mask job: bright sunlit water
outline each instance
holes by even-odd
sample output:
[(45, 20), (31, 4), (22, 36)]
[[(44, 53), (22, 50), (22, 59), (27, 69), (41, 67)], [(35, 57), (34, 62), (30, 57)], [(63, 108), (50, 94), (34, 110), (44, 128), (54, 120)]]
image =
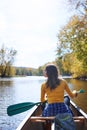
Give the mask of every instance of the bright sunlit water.
[[(28, 77), (24, 77), (10, 78), (0, 78), (0, 130), (16, 130), (16, 129), (20, 123), (25, 117), (30, 110), (27, 111), (13, 116), (8, 116), (7, 113), (7, 107), (10, 105), (23, 102), (36, 102), (40, 101), (40, 88), (42, 83), (45, 79), (44, 77), (34, 76), (29, 77), (28, 75)], [(81, 109), (83, 109), (86, 113), (87, 111), (87, 100), (86, 102), (87, 96), (87, 81), (81, 81), (68, 78), (66, 79), (68, 83), (71, 90), (75, 89), (78, 90), (81, 88), (83, 88), (86, 92), (83, 94), (79, 94), (78, 98), (74, 99), (74, 102), (78, 105), (79, 105)]]

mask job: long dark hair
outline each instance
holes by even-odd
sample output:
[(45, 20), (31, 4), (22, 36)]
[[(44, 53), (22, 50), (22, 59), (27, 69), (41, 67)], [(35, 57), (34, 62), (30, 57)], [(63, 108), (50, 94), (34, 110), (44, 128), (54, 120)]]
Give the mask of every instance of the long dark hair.
[(46, 83), (46, 87), (50, 87), (51, 90), (56, 88), (60, 83), (60, 81), (58, 77), (58, 70), (56, 66), (52, 64), (48, 65), (47, 65), (45, 69), (46, 73), (48, 78)]

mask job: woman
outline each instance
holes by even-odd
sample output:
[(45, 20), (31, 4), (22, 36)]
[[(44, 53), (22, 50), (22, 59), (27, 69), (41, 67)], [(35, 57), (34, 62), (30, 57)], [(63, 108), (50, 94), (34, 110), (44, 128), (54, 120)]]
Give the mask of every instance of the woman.
[(68, 86), (67, 82), (63, 79), (60, 79), (58, 76), (58, 71), (56, 66), (52, 64), (48, 64), (43, 72), (44, 76), (47, 77), (47, 81), (46, 82), (42, 84), (41, 89), (41, 102), (45, 102), (46, 101), (45, 97), (47, 96), (48, 105), (47, 105), (43, 111), (42, 116), (55, 116), (59, 113), (66, 113), (66, 112), (70, 113), (69, 109), (67, 107), (64, 102), (64, 92), (66, 91), (72, 99), (73, 98), (77, 96), (77, 93), (75, 89), (72, 93)]

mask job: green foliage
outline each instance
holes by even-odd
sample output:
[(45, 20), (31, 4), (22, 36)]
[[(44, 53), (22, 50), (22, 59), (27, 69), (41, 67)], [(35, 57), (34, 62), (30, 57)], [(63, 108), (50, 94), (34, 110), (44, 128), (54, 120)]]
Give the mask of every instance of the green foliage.
[(33, 70), (32, 68), (22, 67), (15, 67), (16, 72), (15, 75), (28, 76), (32, 76)]
[(16, 71), (15, 75), (16, 75), (20, 76), (18, 75), (23, 76), (42, 76), (43, 74), (43, 67), (39, 67), (38, 69), (26, 67), (15, 67), (15, 71)]

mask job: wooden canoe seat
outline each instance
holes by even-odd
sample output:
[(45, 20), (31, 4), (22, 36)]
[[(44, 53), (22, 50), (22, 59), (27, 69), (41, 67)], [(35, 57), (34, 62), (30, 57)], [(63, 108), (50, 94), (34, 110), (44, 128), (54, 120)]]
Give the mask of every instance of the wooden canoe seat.
[(53, 117), (47, 117), (35, 116), (31, 116), (30, 120), (34, 122), (38, 122), (42, 121), (40, 122), (46, 121), (50, 121), (54, 120), (55, 117), (51, 116)]
[[(50, 117), (46, 117), (38, 116), (31, 116), (30, 120), (35, 122), (39, 122), (42, 121), (40, 122), (47, 121), (53, 121), (55, 117), (54, 116)], [(77, 116), (72, 118), (75, 120), (73, 121), (78, 122), (84, 122), (84, 119), (86, 119), (82, 116)]]
[(53, 121), (55, 117), (47, 117), (35, 116), (31, 116), (30, 120), (32, 121), (30, 122), (34, 122), (38, 123), (36, 122), (41, 123), (39, 122), (43, 123), (43, 126), (44, 130), (52, 130), (52, 119)]
[[(36, 116), (31, 116), (30, 120), (33, 122), (42, 122), (46, 124), (47, 124), (47, 128), (49, 124), (49, 130), (51, 130), (52, 125), (52, 121), (53, 121), (55, 117), (54, 116), (50, 117), (46, 117)], [(74, 119), (77, 129), (78, 128), (80, 129), (78, 130), (83, 130), (85, 118), (82, 116), (77, 116), (72, 118)]]

